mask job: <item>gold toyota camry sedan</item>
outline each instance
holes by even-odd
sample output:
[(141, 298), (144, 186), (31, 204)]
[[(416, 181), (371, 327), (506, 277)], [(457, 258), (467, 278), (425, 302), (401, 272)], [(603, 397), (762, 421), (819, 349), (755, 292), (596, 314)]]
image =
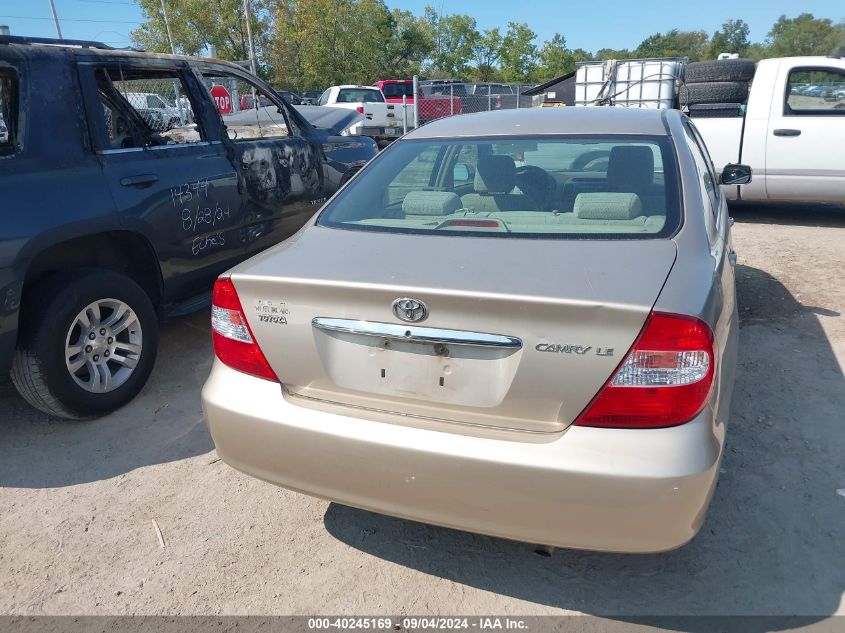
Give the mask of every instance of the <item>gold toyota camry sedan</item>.
[(389, 515), (536, 544), (618, 552), (654, 552), (680, 547), (699, 531), (717, 481), (735, 374), (738, 327), (729, 216), (720, 186), (748, 183), (750, 168), (732, 164), (717, 173), (692, 122), (679, 112), (596, 107), (502, 111), (451, 117), (423, 126), (391, 145), (336, 194), (297, 235), (229, 271), (217, 281), (213, 292), (212, 327), (216, 359), (202, 394), (204, 412), (219, 455), (232, 467), (290, 489)]

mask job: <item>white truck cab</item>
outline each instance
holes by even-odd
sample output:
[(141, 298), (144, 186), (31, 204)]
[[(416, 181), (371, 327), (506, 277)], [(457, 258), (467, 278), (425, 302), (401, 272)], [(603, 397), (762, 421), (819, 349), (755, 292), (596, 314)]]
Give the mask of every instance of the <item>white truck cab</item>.
[(750, 89), (745, 115), (740, 117), (694, 119), (694, 123), (704, 139), (717, 170), (729, 163), (743, 163), (752, 167), (753, 177), (749, 184), (738, 187), (726, 187), (725, 192), (730, 199), (765, 201), (787, 201), (845, 203), (845, 59), (824, 57), (791, 57), (767, 59), (759, 62)]

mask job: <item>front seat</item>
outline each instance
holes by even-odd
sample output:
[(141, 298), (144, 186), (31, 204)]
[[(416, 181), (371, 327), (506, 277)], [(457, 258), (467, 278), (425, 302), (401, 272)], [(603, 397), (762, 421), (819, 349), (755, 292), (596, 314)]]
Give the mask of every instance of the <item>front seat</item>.
[(650, 147), (629, 145), (613, 147), (610, 153), (607, 174), (607, 183), (608, 191), (614, 193), (632, 193), (638, 195), (642, 202), (644, 215), (666, 215), (665, 192), (663, 185), (654, 186), (654, 155)]
[(607, 180), (609, 191), (616, 193), (633, 193), (639, 195), (650, 191), (654, 176), (654, 157), (650, 147), (640, 146), (616, 146), (611, 149), (607, 172)]
[(539, 209), (532, 198), (522, 193), (514, 193), (516, 169), (514, 160), (508, 155), (483, 155), (478, 159), (474, 181), (474, 187), (475, 193), (466, 194), (460, 198), (464, 208), (477, 212), (522, 211), (531, 211)]

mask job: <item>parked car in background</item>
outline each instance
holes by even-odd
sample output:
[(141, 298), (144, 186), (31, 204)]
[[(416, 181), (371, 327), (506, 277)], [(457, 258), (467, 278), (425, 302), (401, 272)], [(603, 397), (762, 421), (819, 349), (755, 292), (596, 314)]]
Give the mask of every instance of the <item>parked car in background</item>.
[[(61, 40), (0, 36), (0, 104), (8, 131), (0, 141), (0, 186), (3, 202), (0, 212), (0, 373), (8, 373), (21, 395), (33, 406), (54, 416), (84, 418), (106, 414), (131, 400), (145, 384), (157, 355), (158, 317), (177, 316), (209, 305), (214, 278), (230, 266), (295, 233), (324, 201), (378, 151), (371, 139), (337, 136), (361, 115), (338, 112), (333, 127), (312, 123), (277, 97), (268, 85), (236, 65), (216, 60), (116, 50), (95, 42), (66, 47)], [(161, 132), (146, 121), (149, 101), (134, 98), (152, 87), (177, 92), (189, 101), (197, 122)], [(236, 86), (238, 94), (256, 93), (268, 106), (237, 112), (238, 101), (226, 86)]]
[[(402, 104), (404, 96), (405, 103), (412, 106), (419, 100), (419, 118), (421, 124), (435, 119), (462, 113), (462, 106), (460, 97), (434, 93), (427, 95), (419, 84), (418, 94), (415, 98), (413, 87), (413, 80), (406, 79), (400, 80), (378, 80), (374, 85), (382, 91), (388, 103)], [(413, 117), (409, 117), (409, 123), (413, 125)]]
[(315, 92), (310, 91), (302, 93), (302, 105), (316, 105), (322, 93), (320, 92)]
[(527, 108), (533, 106), (531, 97), (523, 96), (521, 85), (516, 85), (497, 83), (476, 83), (467, 85), (468, 97), (464, 100), (471, 104), (472, 111), (484, 111), (498, 109), (515, 109), (517, 105), (521, 108)]
[[(232, 269), (214, 285), (212, 328), (216, 359), (203, 390), (203, 409), (219, 456), (234, 468), (286, 487), (376, 512), (537, 544), (620, 552), (656, 552), (680, 547), (700, 530), (718, 478), (735, 375), (738, 325), (729, 216), (715, 173), (689, 119), (676, 110), (563, 108), (514, 110), (444, 118), (409, 133), (366, 166), (296, 237)], [(611, 153), (606, 169), (586, 174), (579, 168), (598, 147)], [(748, 168), (736, 165), (722, 176), (736, 183), (748, 178)]]
[(402, 134), (405, 128), (404, 123), (406, 117), (409, 124), (413, 123), (413, 115), (409, 111), (403, 116), (402, 104), (387, 103), (383, 94), (377, 87), (357, 85), (340, 85), (330, 87), (323, 93), (318, 101), (318, 105), (355, 110), (365, 116), (359, 125), (351, 133), (370, 137), (376, 140), (379, 144), (383, 145), (393, 140)]
[[(250, 94), (245, 94), (240, 97), (239, 104), (239, 110), (253, 110), (256, 106), (256, 99)], [(273, 101), (267, 96), (260, 95), (257, 100), (258, 103), (258, 107), (267, 107), (272, 105)]]
[(130, 92), (124, 94), (130, 105), (143, 115), (151, 127), (158, 131), (164, 131), (182, 125), (188, 121), (187, 112), (180, 112), (178, 107), (157, 93)]
[(304, 105), (304, 101), (300, 96), (295, 93), (288, 91), (281, 90), (277, 92), (291, 105)]

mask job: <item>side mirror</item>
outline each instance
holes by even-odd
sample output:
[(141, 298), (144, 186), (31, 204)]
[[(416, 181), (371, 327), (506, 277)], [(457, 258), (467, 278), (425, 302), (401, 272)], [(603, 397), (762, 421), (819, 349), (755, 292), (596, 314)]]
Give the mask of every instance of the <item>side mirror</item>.
[(729, 164), (724, 167), (720, 177), (720, 184), (725, 185), (739, 185), (748, 184), (752, 179), (752, 170), (750, 166), (741, 164)]
[(464, 163), (456, 163), (453, 169), (453, 182), (464, 182), (469, 180), (474, 177), (474, 175), (470, 166)]

